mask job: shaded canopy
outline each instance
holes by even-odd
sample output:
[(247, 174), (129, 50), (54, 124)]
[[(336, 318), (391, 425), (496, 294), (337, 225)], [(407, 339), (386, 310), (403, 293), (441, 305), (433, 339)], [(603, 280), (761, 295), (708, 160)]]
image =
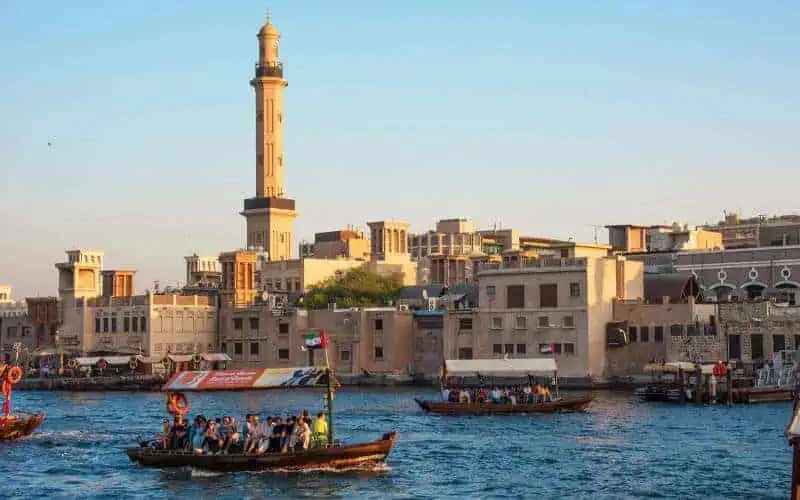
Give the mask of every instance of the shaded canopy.
[(475, 359), (445, 360), (445, 370), (447, 376), (470, 376), (475, 374), (501, 376), (525, 375), (535, 373), (542, 373), (551, 374), (557, 370), (556, 362), (553, 357), (546, 358), (508, 359)]
[(690, 273), (682, 273), (644, 274), (644, 292), (645, 298), (648, 303), (661, 303), (664, 297), (669, 297), (670, 302), (684, 302), (690, 297), (694, 297), (696, 302), (701, 302), (702, 296), (699, 285), (694, 276)]

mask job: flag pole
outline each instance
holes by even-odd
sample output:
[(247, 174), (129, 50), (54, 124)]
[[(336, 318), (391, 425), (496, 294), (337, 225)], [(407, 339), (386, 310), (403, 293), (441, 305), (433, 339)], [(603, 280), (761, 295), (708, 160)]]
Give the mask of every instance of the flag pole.
[(334, 446), (334, 410), (333, 406), (334, 376), (329, 362), (328, 351), (328, 343), (327, 334), (323, 331), (321, 332), (325, 357), (326, 369), (328, 377), (327, 390), (328, 428), (328, 443), (330, 447)]

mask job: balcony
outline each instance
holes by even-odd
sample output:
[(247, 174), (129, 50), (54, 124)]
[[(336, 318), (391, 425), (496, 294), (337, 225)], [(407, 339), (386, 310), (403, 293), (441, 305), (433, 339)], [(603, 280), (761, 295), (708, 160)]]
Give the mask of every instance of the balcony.
[(268, 63), (264, 64), (258, 63), (255, 64), (255, 78), (264, 77), (279, 78), (283, 78), (283, 64), (279, 62), (275, 63)]

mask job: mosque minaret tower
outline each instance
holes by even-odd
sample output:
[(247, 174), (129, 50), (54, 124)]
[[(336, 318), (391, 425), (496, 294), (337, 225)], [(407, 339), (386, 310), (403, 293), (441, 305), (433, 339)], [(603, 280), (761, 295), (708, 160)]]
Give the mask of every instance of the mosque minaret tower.
[(270, 261), (285, 260), (291, 258), (293, 246), (293, 223), (296, 216), (295, 201), (285, 196), (284, 111), (284, 92), (289, 83), (284, 78), (284, 69), (279, 57), (279, 46), (280, 34), (268, 14), (266, 22), (258, 33), (259, 51), (258, 61), (255, 66), (255, 74), (250, 83), (255, 90), (256, 128), (256, 197), (244, 199), (244, 210), (240, 213), (246, 218), (247, 248), (260, 247), (267, 251)]

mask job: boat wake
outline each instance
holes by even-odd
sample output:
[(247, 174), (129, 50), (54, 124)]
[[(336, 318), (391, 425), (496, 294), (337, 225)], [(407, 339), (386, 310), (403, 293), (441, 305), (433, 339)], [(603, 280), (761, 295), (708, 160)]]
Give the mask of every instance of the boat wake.
[[(375, 475), (386, 474), (392, 471), (386, 463), (379, 463), (377, 464), (362, 464), (357, 466), (347, 467), (319, 467), (303, 469), (278, 468), (260, 471), (246, 471), (245, 474), (258, 476), (308, 474), (362, 474)], [(175, 479), (184, 480), (214, 478), (227, 475), (230, 473), (220, 472), (216, 472), (190, 467), (185, 468), (162, 470), (163, 476), (168, 479)]]

